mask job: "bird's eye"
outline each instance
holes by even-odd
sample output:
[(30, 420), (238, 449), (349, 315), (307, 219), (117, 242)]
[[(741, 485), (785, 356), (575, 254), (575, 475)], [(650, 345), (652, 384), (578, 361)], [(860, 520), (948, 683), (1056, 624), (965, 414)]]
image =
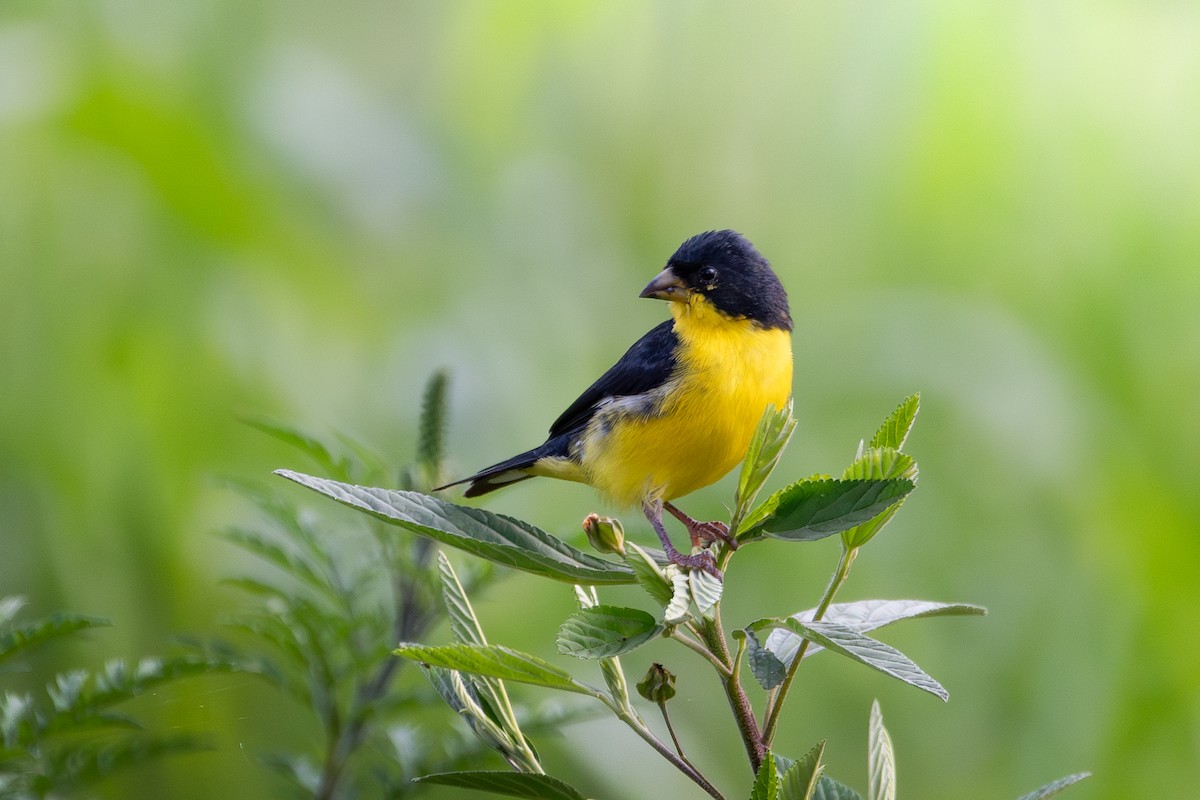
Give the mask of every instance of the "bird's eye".
[(699, 280), (704, 284), (711, 284), (717, 279), (718, 272), (713, 266), (705, 266), (699, 271), (698, 276)]

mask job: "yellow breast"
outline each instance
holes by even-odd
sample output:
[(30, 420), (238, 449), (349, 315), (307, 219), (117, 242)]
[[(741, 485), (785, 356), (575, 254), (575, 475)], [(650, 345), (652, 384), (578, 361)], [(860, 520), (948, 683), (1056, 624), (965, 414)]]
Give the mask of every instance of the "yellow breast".
[(782, 407), (792, 393), (792, 357), (790, 332), (778, 329), (766, 330), (746, 320), (734, 320), (714, 310), (705, 300), (689, 304), (671, 303), (680, 344), (676, 374), (664, 389), (660, 403), (654, 414), (599, 415), (585, 436), (581, 453), (581, 466), (589, 482), (610, 500), (622, 506), (633, 506), (650, 499), (672, 500), (712, 483), (724, 476), (744, 458), (749, 442), (767, 404)]

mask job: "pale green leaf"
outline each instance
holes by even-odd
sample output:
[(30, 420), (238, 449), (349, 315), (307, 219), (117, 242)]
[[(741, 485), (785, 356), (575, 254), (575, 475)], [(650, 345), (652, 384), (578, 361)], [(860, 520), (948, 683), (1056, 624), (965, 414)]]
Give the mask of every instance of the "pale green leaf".
[(868, 800), (896, 800), (896, 776), (894, 752), (890, 735), (885, 727), (879, 703), (876, 699), (872, 705), (869, 722), (868, 775)]
[(522, 521), (476, 508), (455, 505), (421, 493), (357, 486), (286, 470), (276, 470), (277, 474), (386, 522), (503, 565), (562, 581), (587, 585), (633, 583), (635, 579), (629, 566), (598, 558), (583, 552), (550, 534)]
[(1057, 794), (1064, 789), (1091, 776), (1091, 772), (1083, 772), (1070, 775), (1055, 781), (1027, 794), (1023, 795), (1019, 800), (1044, 800)]
[(450, 786), (533, 800), (586, 800), (585, 796), (565, 782), (547, 775), (501, 771), (465, 771), (429, 775), (418, 778), (414, 782)]
[(700, 614), (708, 616), (710, 612), (721, 599), (724, 585), (722, 580), (701, 570), (689, 570), (688, 575), (689, 583), (692, 600)]
[(897, 650), (845, 626), (827, 622), (802, 623), (792, 617), (760, 620), (747, 627), (752, 630), (757, 631), (770, 628), (783, 627), (824, 647), (937, 696), (943, 700), (948, 700), (948, 694), (942, 686), (913, 662)]
[(664, 611), (664, 624), (673, 625), (679, 624), (689, 619), (691, 604), (691, 593), (690, 584), (687, 574), (673, 567), (669, 573), (672, 587), (672, 597)]
[(910, 433), (919, 409), (920, 397), (919, 393), (915, 393), (905, 399), (889, 416), (877, 431), (871, 441), (869, 446), (873, 448), (884, 447), (900, 450)]
[(421, 663), (469, 673), (595, 696), (597, 691), (574, 680), (569, 674), (537, 657), (497, 645), (482, 645), (455, 644), (439, 646), (428, 646), (412, 643), (403, 643), (393, 652), (398, 656)]
[(762, 487), (775, 468), (797, 425), (792, 413), (793, 404), (790, 397), (784, 407), (778, 410), (771, 406), (767, 407), (752, 438), (742, 464), (735, 496), (734, 524), (730, 532), (736, 536), (741, 526), (745, 524), (749, 511)]
[[(914, 600), (868, 600), (846, 603), (836, 603), (829, 606), (822, 621), (841, 625), (861, 633), (865, 633), (903, 620), (930, 617), (974, 615), (986, 615), (986, 609), (977, 605)], [(763, 648), (772, 653), (786, 666), (790, 664), (803, 638), (785, 628), (777, 628), (770, 632), (763, 643)], [(805, 623), (813, 621), (815, 609), (808, 609), (792, 616), (799, 621)], [(806, 659), (824, 648), (811, 642), (806, 652)]]
[(674, 593), (672, 585), (656, 562), (643, 548), (632, 542), (626, 541), (625, 562), (632, 570), (637, 583), (656, 601), (664, 606), (671, 602)]
[(784, 773), (781, 779), (781, 789), (780, 800), (808, 800), (813, 796), (823, 769), (822, 759), (826, 741), (821, 741), (807, 752), (803, 757), (792, 763)]
[(826, 775), (822, 775), (818, 780), (817, 785), (812, 795), (812, 800), (862, 800), (862, 796), (854, 790)]
[(637, 609), (603, 605), (598, 605), (573, 613), (560, 627), (557, 638), (557, 646), (560, 653), (581, 658), (610, 658), (634, 650), (660, 634), (663, 629), (651, 614)]

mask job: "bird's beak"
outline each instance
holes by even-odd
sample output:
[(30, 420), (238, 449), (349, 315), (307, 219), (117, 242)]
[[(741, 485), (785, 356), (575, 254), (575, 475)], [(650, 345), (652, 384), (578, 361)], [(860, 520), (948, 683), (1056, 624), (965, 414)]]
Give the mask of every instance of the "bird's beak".
[(679, 277), (668, 267), (656, 276), (644, 289), (639, 296), (643, 298), (654, 298), (678, 302), (686, 302), (690, 295), (690, 291)]

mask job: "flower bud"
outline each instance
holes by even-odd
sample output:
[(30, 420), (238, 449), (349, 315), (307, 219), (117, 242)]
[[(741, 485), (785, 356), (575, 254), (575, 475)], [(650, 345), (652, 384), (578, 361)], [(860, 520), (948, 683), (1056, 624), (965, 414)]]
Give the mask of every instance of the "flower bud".
[(623, 556), (625, 552), (623, 527), (617, 518), (602, 517), (592, 512), (582, 523), (583, 530), (592, 546), (601, 553), (615, 553)]
[(660, 705), (665, 703), (674, 697), (676, 676), (659, 663), (653, 663), (644, 677), (636, 686), (639, 693), (643, 698)]

